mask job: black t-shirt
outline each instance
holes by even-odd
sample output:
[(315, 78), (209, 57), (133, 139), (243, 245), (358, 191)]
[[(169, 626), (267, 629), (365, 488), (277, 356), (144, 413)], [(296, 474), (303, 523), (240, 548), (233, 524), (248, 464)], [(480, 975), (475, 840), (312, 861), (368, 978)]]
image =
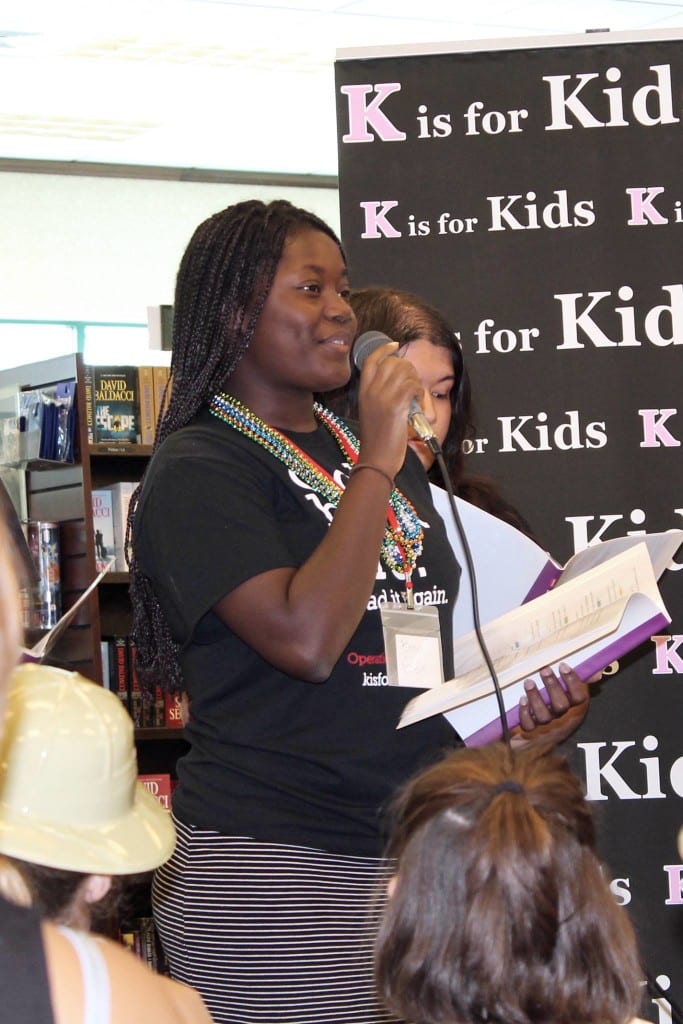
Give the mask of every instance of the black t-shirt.
[[(320, 685), (299, 680), (276, 669), (234, 635), (210, 610), (215, 603), (241, 583), (267, 570), (302, 565), (324, 537), (335, 510), (261, 447), (204, 410), (193, 423), (171, 435), (151, 460), (136, 518), (134, 544), (140, 567), (151, 580), (181, 650), (181, 665), (191, 704), (191, 720), (186, 730), (192, 749), (178, 764), (179, 784), (174, 794), (174, 811), (183, 822), (233, 835), (248, 835), (261, 841), (297, 844), (357, 855), (376, 855), (382, 850), (381, 810), (397, 785), (460, 741), (442, 715), (401, 730), (395, 728), (403, 707), (419, 690), (384, 685), (384, 646), (378, 605), (401, 598), (404, 583), (380, 564), (372, 598), (360, 624), (328, 680)], [(460, 574), (441, 521), (433, 508), (427, 478), (411, 451), (396, 484), (410, 498), (425, 526), (424, 550), (413, 576), (417, 604), (438, 606), (446, 679), (452, 675), (451, 613)], [(333, 436), (322, 426), (315, 432), (288, 436), (343, 483), (349, 468)]]

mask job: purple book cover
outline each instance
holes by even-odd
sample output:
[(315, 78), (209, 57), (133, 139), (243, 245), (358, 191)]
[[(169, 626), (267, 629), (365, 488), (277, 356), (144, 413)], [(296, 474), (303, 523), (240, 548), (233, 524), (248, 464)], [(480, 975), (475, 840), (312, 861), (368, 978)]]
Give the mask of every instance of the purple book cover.
[[(647, 641), (671, 621), (666, 616), (660, 613), (641, 624), (627, 634), (618, 638), (590, 656), (584, 661), (578, 661), (572, 666), (580, 677), (584, 680), (601, 671), (614, 661), (622, 657), (640, 644)], [(489, 723), (467, 737), (462, 737), (467, 746), (479, 746), (501, 739), (503, 731), (500, 718), (496, 717)], [(508, 711), (506, 716), (509, 730), (519, 725), (519, 708), (517, 704)], [(548, 705), (549, 698), (545, 689), (539, 685), (539, 693)], [(571, 658), (563, 659), (571, 664)]]

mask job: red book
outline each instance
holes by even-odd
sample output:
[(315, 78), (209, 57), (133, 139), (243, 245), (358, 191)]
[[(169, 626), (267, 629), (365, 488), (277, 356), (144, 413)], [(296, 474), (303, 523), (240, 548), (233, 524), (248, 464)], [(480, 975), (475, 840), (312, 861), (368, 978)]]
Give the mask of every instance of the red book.
[(183, 728), (180, 705), (180, 697), (176, 694), (165, 694), (165, 699), (164, 703), (165, 709), (165, 719), (164, 723), (167, 728)]
[(129, 655), (129, 710), (135, 726), (137, 728), (141, 727), (145, 724), (152, 724), (143, 722), (143, 695), (142, 690), (137, 672), (136, 663), (137, 652), (135, 644), (128, 637)]
[(114, 647), (114, 660), (113, 664), (115, 687), (112, 687), (121, 700), (124, 707), (128, 710), (130, 709), (128, 679), (129, 674), (128, 661), (128, 651), (127, 638), (123, 636), (114, 637), (113, 643)]
[(171, 777), (169, 773), (159, 773), (157, 774), (142, 774), (138, 775), (138, 779), (148, 791), (157, 799), (164, 809), (170, 811), (171, 807), (171, 798), (172, 790)]

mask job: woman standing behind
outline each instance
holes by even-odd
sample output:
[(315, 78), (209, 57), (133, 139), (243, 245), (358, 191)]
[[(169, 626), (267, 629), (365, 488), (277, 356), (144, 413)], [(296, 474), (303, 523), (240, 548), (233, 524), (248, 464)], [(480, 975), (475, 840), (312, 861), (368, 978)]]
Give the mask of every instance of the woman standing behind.
[[(375, 286), (353, 291), (349, 300), (356, 315), (359, 336), (366, 331), (380, 331), (399, 344), (396, 356), (414, 367), (423, 388), (421, 405), (439, 443), (454, 494), (481, 508), (530, 536), (531, 528), (521, 514), (501, 496), (493, 480), (485, 476), (466, 474), (463, 444), (474, 436), (470, 383), (459, 342), (451, 326), (441, 312), (416, 294), (386, 287)], [(546, 704), (532, 680), (527, 681), (519, 707), (520, 732), (517, 743), (528, 740), (560, 742), (576, 730), (587, 712), (589, 688), (573, 671), (561, 667), (563, 688), (550, 668), (540, 671), (550, 702)], [(348, 383), (326, 396), (327, 405), (340, 415), (353, 420), (357, 418), (361, 375), (354, 365)], [(444, 486), (433, 451), (410, 430), (407, 443), (418, 457), (434, 487)], [(593, 682), (600, 678), (599, 673), (588, 681)]]
[(170, 400), (158, 426), (153, 459), (131, 506), (132, 544), (131, 576), (139, 670), (146, 680), (189, 693), (188, 753), (179, 763), (174, 806), (178, 837), (176, 852), (154, 879), (154, 910), (173, 975), (197, 985), (217, 1021), (244, 1024), (373, 1023), (390, 1019), (376, 1001), (372, 980), (372, 940), (366, 907), (383, 866), (382, 806), (398, 784), (460, 741), (442, 716), (397, 732), (399, 714), (416, 689), (386, 686), (380, 605), (400, 601), (407, 588), (438, 594), (444, 671), (452, 675), (450, 615), (460, 576), (418, 459), (408, 451), (405, 425), (411, 399), (423, 396), (417, 373), (408, 361), (390, 358), (397, 346), (385, 345), (367, 359), (359, 389), (360, 444), (345, 423), (314, 403), (314, 396), (345, 385), (355, 328), (343, 251), (332, 230), (316, 217), (285, 202), (250, 201), (228, 208), (198, 226), (182, 259), (176, 285)]
[[(516, 527), (529, 536), (533, 536), (532, 528), (520, 512), (506, 501), (491, 478), (467, 472), (464, 446), (475, 437), (471, 385), (458, 338), (444, 315), (436, 308), (414, 293), (389, 287), (373, 286), (352, 291), (350, 301), (356, 316), (359, 334), (373, 330), (382, 332), (399, 344), (399, 353), (415, 364), (424, 388), (422, 406), (436, 433), (455, 494)], [(343, 416), (353, 419), (357, 416), (360, 374), (354, 366), (348, 385), (328, 395), (326, 399), (328, 406)], [(414, 435), (408, 442), (420, 459), (433, 484), (444, 486), (433, 452)]]

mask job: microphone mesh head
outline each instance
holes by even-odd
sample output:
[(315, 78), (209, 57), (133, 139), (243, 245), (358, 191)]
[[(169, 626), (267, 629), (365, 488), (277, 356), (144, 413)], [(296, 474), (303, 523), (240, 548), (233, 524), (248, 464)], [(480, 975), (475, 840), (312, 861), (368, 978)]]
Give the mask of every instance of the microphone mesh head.
[(362, 333), (356, 340), (353, 346), (352, 357), (354, 364), (358, 370), (361, 370), (366, 358), (379, 347), (385, 344), (390, 343), (391, 339), (385, 334), (379, 331), (373, 330)]

